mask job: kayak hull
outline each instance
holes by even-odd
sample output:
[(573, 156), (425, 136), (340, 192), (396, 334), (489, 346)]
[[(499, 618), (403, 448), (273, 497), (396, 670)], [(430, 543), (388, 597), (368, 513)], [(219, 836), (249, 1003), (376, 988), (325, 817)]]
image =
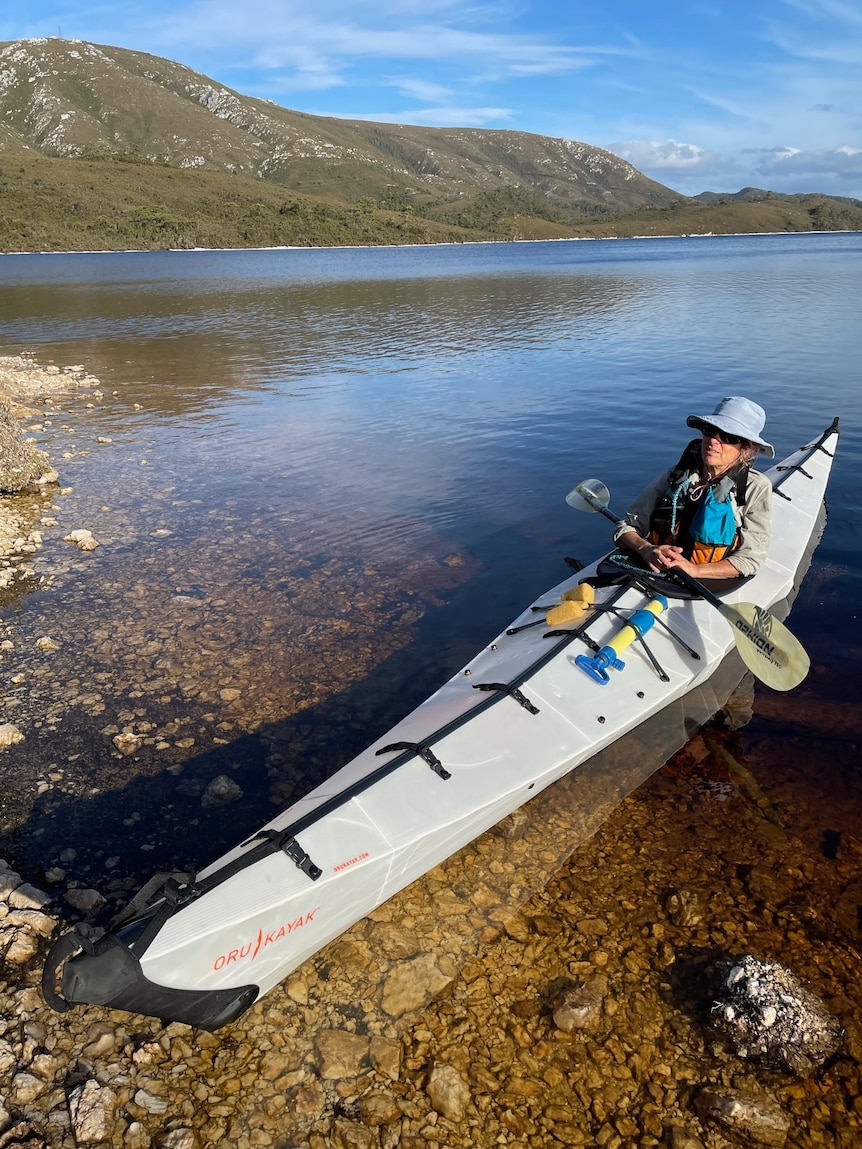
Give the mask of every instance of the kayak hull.
[[(126, 923), (94, 946), (74, 935), (63, 935), (46, 963), (43, 990), (55, 1009), (90, 1002), (215, 1029), (229, 1023), (312, 955), (378, 906), (564, 776), (706, 681), (735, 645), (734, 633), (720, 612), (701, 598), (670, 599), (645, 643), (636, 641), (624, 651), (624, 668), (610, 670), (608, 684), (593, 680), (577, 663), (577, 656), (606, 646), (630, 617), (653, 597), (643, 584), (629, 581), (596, 589), (596, 606), (582, 621), (551, 632), (542, 613), (528, 609), (430, 698), (329, 779), (204, 870), (153, 889), (127, 917)], [(774, 487), (772, 540), (767, 560), (757, 575), (721, 598), (728, 604), (748, 600), (783, 617), (781, 606), (795, 594), (797, 570), (822, 530), (822, 507), (838, 435), (837, 420), (822, 436), (767, 471)], [(564, 592), (596, 574), (597, 562), (549, 590), (537, 603), (553, 606)]]

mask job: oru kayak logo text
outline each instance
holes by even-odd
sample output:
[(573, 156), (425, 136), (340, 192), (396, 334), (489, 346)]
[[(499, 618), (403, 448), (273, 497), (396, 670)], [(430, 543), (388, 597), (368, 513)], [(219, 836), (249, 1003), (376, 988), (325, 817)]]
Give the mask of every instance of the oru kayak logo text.
[(253, 961), (263, 949), (294, 933), (313, 922), (319, 907), (314, 909), (270, 931), (259, 930), (256, 939), (248, 942), (216, 958), (213, 964), (214, 970), (220, 970), (229, 964), (247, 959)]

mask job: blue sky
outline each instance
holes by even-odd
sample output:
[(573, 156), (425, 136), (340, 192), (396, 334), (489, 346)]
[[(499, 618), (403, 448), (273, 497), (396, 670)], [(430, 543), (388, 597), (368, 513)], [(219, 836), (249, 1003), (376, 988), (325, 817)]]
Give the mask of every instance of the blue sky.
[(779, 191), (819, 191), (862, 198), (862, 0), (523, 0), (377, 0), (364, 6), (353, 0), (209, 0), (6, 0), (0, 19), (0, 40), (56, 35), (149, 52), (178, 61), (233, 89), (309, 113), (424, 125), (515, 129), (578, 140), (612, 150), (653, 178), (685, 194), (756, 186)]

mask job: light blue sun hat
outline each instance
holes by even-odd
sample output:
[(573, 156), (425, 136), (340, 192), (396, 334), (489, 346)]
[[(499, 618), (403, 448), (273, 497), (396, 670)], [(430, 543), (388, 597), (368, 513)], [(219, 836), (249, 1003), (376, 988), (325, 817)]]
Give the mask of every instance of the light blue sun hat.
[(686, 421), (687, 426), (702, 431), (705, 424), (739, 437), (753, 444), (761, 454), (774, 459), (774, 447), (761, 437), (767, 417), (764, 409), (750, 399), (739, 396), (724, 397), (710, 415), (689, 415)]

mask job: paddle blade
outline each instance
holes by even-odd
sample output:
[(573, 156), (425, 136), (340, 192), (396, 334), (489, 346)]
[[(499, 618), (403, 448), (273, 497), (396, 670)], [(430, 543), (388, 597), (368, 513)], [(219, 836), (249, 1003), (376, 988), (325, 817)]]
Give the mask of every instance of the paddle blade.
[(810, 669), (810, 660), (799, 640), (777, 619), (769, 612), (751, 603), (727, 604), (721, 603), (721, 612), (732, 626), (738, 651), (744, 662), (756, 677), (773, 689), (783, 691), (792, 689), (803, 681)]
[(570, 491), (566, 498), (567, 504), (574, 509), (589, 512), (603, 512), (610, 504), (610, 493), (608, 487), (598, 479), (589, 479), (580, 483)]

